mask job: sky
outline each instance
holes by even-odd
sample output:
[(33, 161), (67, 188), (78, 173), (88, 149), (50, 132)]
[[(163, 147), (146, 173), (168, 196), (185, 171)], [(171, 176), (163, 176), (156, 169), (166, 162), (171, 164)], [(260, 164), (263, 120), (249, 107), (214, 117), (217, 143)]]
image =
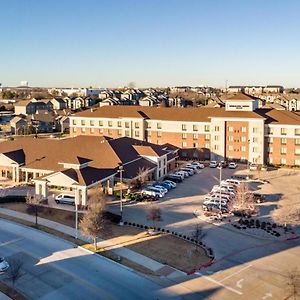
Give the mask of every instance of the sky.
[(3, 86), (16, 86), (23, 80), (27, 80), (30, 86), (63, 87), (89, 86), (100, 87), (113, 87), (124, 86), (133, 81), (137, 87), (159, 87), (185, 85), (197, 86), (202, 85), (221, 87), (227, 85), (252, 85), (279, 84), (288, 87), (300, 87), (300, 0), (295, 0), (0, 0), (0, 81)]

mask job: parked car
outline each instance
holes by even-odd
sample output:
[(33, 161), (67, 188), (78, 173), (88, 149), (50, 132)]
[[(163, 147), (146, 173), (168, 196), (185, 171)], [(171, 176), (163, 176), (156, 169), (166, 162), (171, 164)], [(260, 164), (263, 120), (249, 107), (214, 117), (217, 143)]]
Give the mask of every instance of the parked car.
[(179, 171), (178, 171), (174, 174), (177, 174), (181, 176), (183, 175), (184, 177), (185, 178), (190, 176), (188, 172), (181, 170)]
[(222, 161), (219, 163), (219, 167), (221, 164), (222, 168), (226, 168), (228, 166), (228, 162), (226, 161)]
[[(215, 212), (219, 212), (220, 210), (220, 206), (215, 204), (206, 204), (208, 205), (203, 205), (203, 209), (206, 211)], [(228, 213), (229, 211), (228, 207), (226, 206), (221, 205), (221, 212), (224, 213)]]
[(226, 179), (225, 182), (229, 183), (235, 186), (239, 186), (241, 182), (240, 180), (234, 179)]
[(154, 188), (156, 186), (161, 186), (167, 189), (168, 191), (172, 189), (172, 186), (169, 184), (165, 182), (158, 182), (153, 184)]
[(227, 201), (223, 200), (220, 201), (219, 199), (209, 199), (211, 200), (207, 200), (203, 202), (203, 205), (211, 204), (215, 204), (220, 205), (221, 202), (221, 205), (226, 206), (227, 206)]
[(164, 195), (164, 194), (158, 191), (148, 189), (144, 189), (140, 192), (144, 195), (156, 197), (162, 198)]
[(209, 166), (211, 168), (217, 168), (218, 166), (218, 165), (217, 161), (210, 161)]
[(190, 169), (197, 170), (200, 168), (196, 165), (188, 164), (183, 167), (185, 168), (189, 168)]
[(219, 193), (230, 196), (232, 198), (236, 197), (235, 196), (235, 193), (229, 191), (217, 189), (211, 189), (213, 190), (209, 193), (210, 195), (215, 194), (219, 194)]
[(167, 183), (171, 185), (170, 186), (173, 188), (176, 188), (177, 185), (176, 182), (169, 180), (164, 180), (163, 183)]
[(182, 176), (179, 176), (174, 174), (170, 174), (166, 176), (165, 179), (165, 180), (169, 180), (176, 183), (179, 183), (183, 181), (181, 177)]
[(160, 185), (156, 184), (158, 185), (153, 184), (152, 187), (160, 189), (166, 193), (169, 191), (167, 188), (162, 186), (163, 185)]
[(178, 171), (173, 174), (170, 175), (174, 175), (179, 176), (183, 181), (185, 177), (184, 173), (181, 172), (181, 173)]
[(230, 162), (228, 166), (229, 169), (236, 169), (237, 168), (237, 164), (234, 162)]
[(2, 257), (0, 257), (0, 272), (2, 272), (6, 271), (9, 267), (9, 265), (7, 261)]
[(73, 195), (63, 194), (59, 194), (59, 195), (55, 197), (55, 202), (58, 204), (63, 204), (74, 205), (75, 207), (75, 196)]
[(194, 175), (195, 171), (194, 169), (186, 168), (182, 168), (179, 170), (187, 172), (190, 176)]
[(249, 169), (249, 170), (253, 171), (258, 170), (258, 166), (254, 164), (250, 164)]
[(198, 166), (201, 170), (202, 169), (205, 168), (204, 164), (197, 162), (193, 162), (190, 164)]
[(160, 193), (163, 194), (164, 197), (167, 192), (167, 191), (166, 189), (161, 187), (147, 186), (146, 189), (155, 191)]

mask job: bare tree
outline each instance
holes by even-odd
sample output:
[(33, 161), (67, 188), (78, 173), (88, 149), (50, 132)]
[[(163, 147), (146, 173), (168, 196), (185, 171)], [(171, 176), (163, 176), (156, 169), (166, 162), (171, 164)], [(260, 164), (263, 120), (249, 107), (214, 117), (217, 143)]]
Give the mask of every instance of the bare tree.
[(137, 187), (140, 188), (143, 184), (147, 182), (148, 178), (149, 170), (149, 168), (141, 167), (143, 168), (139, 168), (138, 174), (137, 178), (138, 176), (137, 183)]
[(198, 245), (197, 244), (201, 242), (202, 240), (206, 235), (206, 233), (205, 233), (200, 225), (201, 224), (196, 224), (195, 228), (192, 234), (192, 239), (194, 239), (196, 243), (196, 251), (198, 249)]
[(281, 225), (285, 225), (284, 226), (286, 229), (287, 225), (300, 225), (300, 207), (296, 207), (295, 205), (290, 205), (286, 203), (285, 205), (281, 205), (279, 208), (274, 210), (272, 214), (272, 216), (273, 220)]
[(286, 298), (284, 299), (289, 299), (292, 297), (294, 298), (291, 298), (295, 300), (299, 299), (300, 293), (300, 273), (298, 269), (296, 268), (295, 268), (288, 273), (287, 280), (287, 284), (289, 288), (290, 295)]
[(80, 229), (83, 235), (89, 238), (93, 239), (95, 250), (97, 250), (97, 239), (101, 233), (102, 232), (104, 231), (105, 225), (104, 215), (105, 209), (105, 202), (102, 198), (98, 199), (97, 192), (89, 202), (88, 210), (87, 210), (79, 224)]
[(9, 261), (9, 267), (7, 271), (8, 278), (11, 280), (13, 287), (14, 288), (15, 288), (15, 284), (22, 275), (23, 277), (22, 266), (23, 268), (23, 263), (21, 260), (17, 259), (12, 259), (10, 260)]
[(235, 197), (231, 203), (231, 209), (246, 210), (254, 212), (255, 210), (255, 199), (253, 193), (249, 190), (249, 186), (247, 183), (243, 182), (240, 182), (242, 183), (238, 186)]
[(153, 222), (153, 227), (155, 227), (156, 223), (156, 221), (162, 221), (161, 212), (160, 208), (159, 208), (156, 206), (151, 205), (148, 210), (147, 219)]
[(26, 199), (27, 209), (27, 213), (36, 215), (35, 216), (35, 224), (37, 227), (38, 223), (38, 213), (40, 206), (41, 200), (41, 196), (39, 195), (32, 196), (28, 194), (27, 193)]

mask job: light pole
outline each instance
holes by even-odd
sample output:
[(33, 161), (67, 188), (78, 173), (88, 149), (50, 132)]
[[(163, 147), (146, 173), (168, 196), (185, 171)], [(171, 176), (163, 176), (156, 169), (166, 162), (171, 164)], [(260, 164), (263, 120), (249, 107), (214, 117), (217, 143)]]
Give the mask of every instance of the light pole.
[(118, 224), (123, 225), (123, 206), (122, 191), (123, 179), (123, 175), (124, 169), (122, 164), (120, 162), (119, 166), (119, 170), (118, 171), (120, 174), (120, 218), (121, 216), (120, 223)]

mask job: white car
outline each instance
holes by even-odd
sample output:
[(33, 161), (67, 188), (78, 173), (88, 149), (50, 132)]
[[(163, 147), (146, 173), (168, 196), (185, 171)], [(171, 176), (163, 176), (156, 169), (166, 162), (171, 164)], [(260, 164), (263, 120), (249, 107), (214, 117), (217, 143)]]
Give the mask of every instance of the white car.
[(204, 200), (203, 205), (215, 204), (220, 205), (220, 203), (221, 201), (221, 205), (227, 206), (225, 205), (227, 205), (227, 201), (223, 200), (219, 201), (221, 200), (217, 199), (211, 199), (206, 201), (205, 202)]
[(156, 187), (150, 186), (147, 187), (148, 190), (152, 190), (160, 193), (164, 196), (166, 194), (166, 190), (167, 189), (163, 188)]
[(230, 197), (234, 198), (236, 194), (233, 192), (225, 190), (214, 188), (216, 189), (212, 189), (212, 191), (208, 194), (219, 194), (219, 193), (230, 196)]
[(0, 272), (2, 272), (6, 271), (9, 267), (9, 265), (7, 261), (2, 257), (0, 257)]
[(195, 171), (194, 169), (185, 167), (186, 168), (182, 168), (179, 170), (187, 172), (190, 176), (194, 175)]
[[(181, 173), (178, 171), (179, 172), (175, 172), (174, 175), (178, 176), (183, 180), (185, 177), (183, 173)], [(171, 175), (172, 175), (172, 174), (171, 173)]]
[(236, 169), (237, 168), (237, 164), (234, 162), (230, 162), (228, 166), (229, 169)]
[(204, 169), (205, 165), (204, 167), (204, 164), (197, 162), (192, 162), (191, 165), (195, 165), (198, 166), (199, 169)]
[(235, 186), (239, 186), (241, 183), (242, 182), (236, 179), (226, 179), (226, 183), (227, 182)]
[(160, 198), (161, 198), (165, 195), (161, 193), (162, 192), (146, 189), (144, 189), (140, 192), (145, 195), (152, 196), (156, 197), (156, 196)]
[(168, 191), (168, 189), (158, 184), (156, 185), (154, 185), (151, 187), (158, 188), (164, 192), (165, 193), (169, 192)]
[(190, 164), (188, 164), (184, 167), (186, 168), (193, 169), (193, 170), (197, 170), (198, 168), (198, 166)]
[(55, 197), (55, 202), (58, 204), (62, 204), (75, 205), (75, 196), (73, 195), (63, 194), (59, 194), (59, 195)]
[(178, 171), (174, 174), (176, 174), (182, 175), (183, 173), (184, 177), (189, 177), (190, 176), (188, 172), (181, 170), (179, 171)]
[(258, 168), (258, 166), (254, 164), (250, 164), (249, 169), (249, 170), (256, 171)]
[(217, 161), (210, 161), (209, 166), (211, 168), (215, 168), (219, 166), (217, 165), (219, 165)]

